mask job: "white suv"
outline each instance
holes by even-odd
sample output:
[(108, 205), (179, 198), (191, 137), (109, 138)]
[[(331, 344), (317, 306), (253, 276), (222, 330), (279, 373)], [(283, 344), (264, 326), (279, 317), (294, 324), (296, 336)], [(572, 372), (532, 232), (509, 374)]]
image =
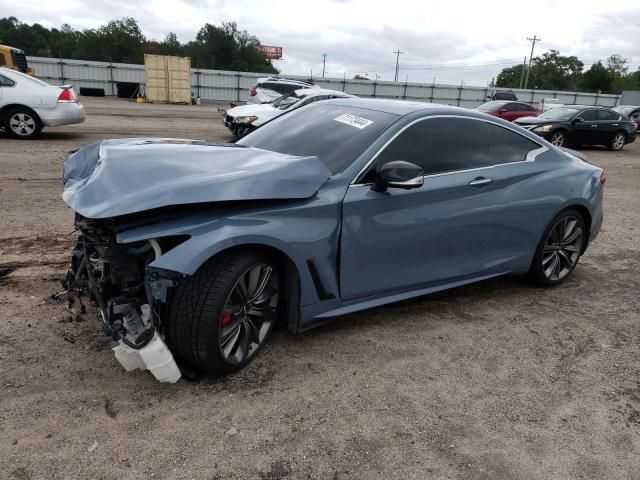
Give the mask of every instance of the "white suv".
[(277, 77), (270, 77), (266, 78), (259, 78), (256, 84), (249, 89), (249, 95), (248, 104), (257, 104), (268, 103), (284, 95), (290, 94), (299, 89), (306, 88), (314, 88), (315, 86), (308, 82)]

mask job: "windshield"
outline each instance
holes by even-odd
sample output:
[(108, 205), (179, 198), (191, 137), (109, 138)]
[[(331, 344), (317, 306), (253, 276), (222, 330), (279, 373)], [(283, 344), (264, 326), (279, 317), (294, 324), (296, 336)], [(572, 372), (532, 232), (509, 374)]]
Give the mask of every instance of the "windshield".
[(490, 101), (477, 107), (478, 110), (485, 111), (493, 111), (497, 110), (506, 104), (508, 102), (500, 101)]
[(557, 121), (563, 121), (572, 119), (576, 115), (580, 112), (580, 110), (571, 108), (562, 107), (558, 107), (547, 111), (538, 116), (537, 118), (546, 120)]
[(630, 114), (636, 107), (631, 106), (629, 107), (617, 107), (613, 108), (614, 111), (621, 114), (626, 116)]
[(290, 93), (277, 98), (271, 102), (271, 105), (276, 108), (283, 110), (287, 108), (300, 99), (294, 95), (296, 93)]
[(325, 102), (319, 102), (295, 110), (279, 117), (239, 140), (236, 144), (298, 156), (318, 156), (333, 174), (340, 172), (354, 161), (356, 157), (390, 125), (398, 119), (397, 115), (388, 113)]

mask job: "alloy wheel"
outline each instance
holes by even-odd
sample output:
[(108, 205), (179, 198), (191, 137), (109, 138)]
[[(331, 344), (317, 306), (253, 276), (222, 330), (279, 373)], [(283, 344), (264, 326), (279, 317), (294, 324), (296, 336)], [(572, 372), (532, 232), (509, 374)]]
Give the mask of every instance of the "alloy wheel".
[(550, 231), (545, 242), (542, 255), (542, 269), (546, 278), (552, 281), (557, 281), (562, 279), (568, 275), (575, 266), (581, 254), (584, 237), (583, 224), (581, 219), (574, 215), (567, 215), (556, 222)]
[(228, 297), (219, 321), (218, 345), (221, 355), (225, 361), (231, 364), (239, 364), (254, 354), (268, 335), (276, 319), (278, 302), (279, 288), (277, 272), (273, 266), (265, 264), (257, 264), (246, 269), (240, 276)]
[(550, 139), (550, 143), (558, 147), (562, 147), (564, 144), (564, 134), (561, 132), (556, 132), (554, 133), (553, 133)]
[(36, 122), (34, 118), (29, 115), (25, 113), (17, 113), (10, 117), (9, 124), (10, 128), (16, 135), (23, 136), (27, 136), (32, 134), (36, 129)]
[(611, 145), (613, 150), (619, 150), (623, 148), (625, 139), (624, 135), (621, 133), (617, 133), (613, 138), (612, 143)]

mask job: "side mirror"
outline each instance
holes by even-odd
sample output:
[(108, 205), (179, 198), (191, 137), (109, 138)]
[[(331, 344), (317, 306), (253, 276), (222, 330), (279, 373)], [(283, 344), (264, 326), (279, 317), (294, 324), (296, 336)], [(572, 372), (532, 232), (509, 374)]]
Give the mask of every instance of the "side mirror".
[(390, 188), (397, 188), (410, 189), (417, 188), (423, 185), (424, 181), (424, 172), (422, 168), (409, 162), (399, 160), (386, 163), (377, 172), (375, 184), (371, 187), (374, 191), (383, 192)]
[(573, 123), (582, 123), (584, 120), (580, 117), (576, 117), (573, 121)]
[(508, 110), (505, 108), (503, 108), (498, 111), (501, 114), (503, 114), (507, 112)]

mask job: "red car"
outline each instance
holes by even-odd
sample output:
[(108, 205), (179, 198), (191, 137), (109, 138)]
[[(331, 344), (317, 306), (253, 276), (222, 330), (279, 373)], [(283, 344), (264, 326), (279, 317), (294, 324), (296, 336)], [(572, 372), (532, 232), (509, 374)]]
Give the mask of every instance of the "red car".
[(502, 118), (509, 121), (513, 121), (522, 117), (533, 116), (537, 116), (542, 112), (536, 108), (525, 103), (512, 101), (490, 101), (476, 108), (477, 110), (490, 115)]

